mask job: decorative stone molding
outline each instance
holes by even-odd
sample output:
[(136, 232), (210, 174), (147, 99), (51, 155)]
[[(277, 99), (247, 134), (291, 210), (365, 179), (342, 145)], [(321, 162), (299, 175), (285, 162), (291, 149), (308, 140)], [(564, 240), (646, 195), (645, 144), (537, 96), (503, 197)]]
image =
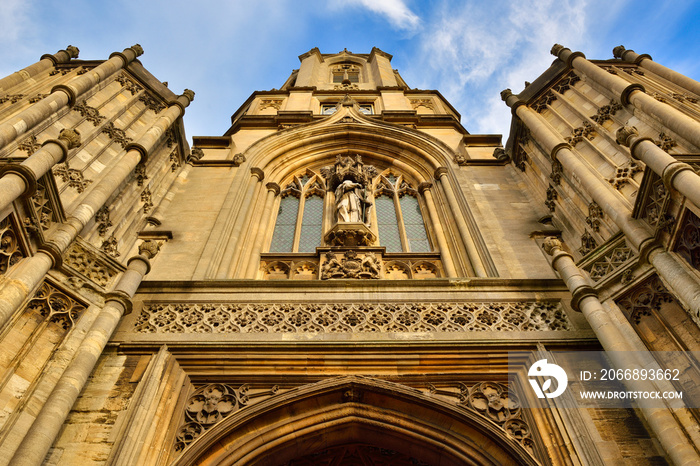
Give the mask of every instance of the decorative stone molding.
[(146, 166), (144, 163), (140, 163), (136, 165), (134, 172), (137, 182), (137, 186), (142, 187), (144, 183), (144, 181), (149, 178), (148, 177), (146, 171)]
[(124, 130), (115, 127), (113, 122), (109, 122), (101, 131), (106, 134), (115, 142), (119, 144), (124, 148), (131, 142), (132, 142), (132, 138), (126, 136), (126, 134)]
[(589, 118), (594, 121), (600, 125), (603, 125), (607, 120), (612, 120), (612, 116), (616, 114), (616, 112), (623, 108), (621, 104), (613, 100), (611, 100), (609, 105), (606, 105), (598, 109), (597, 113)]
[(615, 176), (606, 180), (616, 189), (619, 190), (623, 186), (628, 183), (632, 181), (635, 174), (641, 172), (642, 170), (641, 166), (636, 162), (631, 160), (622, 166), (621, 166), (616, 169)]
[(3, 104), (8, 101), (13, 104), (18, 102), (23, 98), (26, 96), (23, 94), (8, 94), (1, 97), (0, 98), (0, 104)]
[(191, 164), (198, 161), (203, 157), (204, 157), (204, 153), (202, 149), (198, 147), (192, 147), (190, 155), (187, 157), (186, 162)]
[(99, 110), (93, 107), (87, 105), (86, 101), (83, 101), (73, 107), (72, 109), (80, 113), (86, 120), (91, 122), (94, 126), (98, 126), (106, 117), (100, 115)]
[(238, 153), (234, 155), (232, 160), (234, 167), (237, 167), (246, 162), (246, 159), (244, 155), (240, 153)]
[(37, 93), (39, 94), (37, 94), (29, 99), (29, 103), (35, 103), (40, 101), (47, 97), (50, 94)]
[(561, 79), (553, 88), (556, 91), (561, 94), (564, 94), (565, 92), (573, 87), (575, 83), (579, 82), (581, 79), (579, 76), (572, 72), (570, 72), (567, 76)]
[(678, 230), (679, 232), (677, 236), (676, 243), (674, 250), (690, 264), (695, 270), (700, 270), (700, 219), (692, 211), (687, 210), (683, 221)]
[(324, 237), (325, 242), (332, 246), (344, 246), (348, 247), (365, 246), (370, 246), (376, 241), (376, 235), (363, 223), (337, 223)]
[(18, 145), (18, 149), (25, 151), (30, 156), (40, 148), (42, 144), (39, 144), (35, 135), (31, 135), (21, 141)]
[(598, 245), (594, 237), (586, 230), (581, 237), (581, 246), (578, 250), (581, 255), (584, 256), (595, 249)]
[(321, 280), (334, 279), (380, 279), (381, 264), (373, 252), (365, 252), (360, 258), (354, 250), (347, 250), (341, 257), (330, 251), (326, 253), (326, 260), (321, 266)]
[(531, 107), (538, 113), (542, 113), (551, 103), (557, 99), (556, 95), (549, 90), (545, 95), (538, 99)]
[(168, 148), (172, 148), (176, 145), (178, 140), (174, 129), (171, 125), (165, 132), (166, 140), (166, 144)]
[(417, 108), (421, 106), (429, 109), (433, 111), (435, 111), (435, 107), (434, 102), (430, 99), (409, 99), (410, 104), (413, 109), (416, 110)]
[(609, 249), (602, 257), (591, 264), (582, 268), (587, 271), (594, 282), (598, 282), (610, 275), (627, 263), (628, 260), (634, 257), (634, 253), (624, 240), (614, 247)]
[(677, 145), (675, 141), (669, 136), (664, 133), (659, 133), (659, 140), (653, 140), (654, 144), (663, 150), (668, 153), (671, 149)]
[(556, 201), (558, 197), (557, 190), (552, 186), (550, 184), (546, 192), (546, 199), (544, 203), (546, 205), (550, 212), (554, 212), (556, 208)]
[(7, 270), (26, 256), (26, 254), (21, 247), (18, 234), (12, 221), (11, 220), (11, 215), (0, 221), (0, 274), (5, 274)]
[(149, 187), (146, 187), (142, 192), (140, 197), (142, 202), (144, 203), (143, 208), (144, 214), (147, 214), (153, 206), (152, 197), (151, 191), (150, 191)]
[(304, 333), (431, 332), (520, 331), (572, 330), (572, 326), (559, 303), (551, 302), (416, 302), (407, 303), (401, 302), (380, 303), (276, 303), (145, 303), (135, 325), (135, 332), (148, 334), (165, 333)]
[(81, 143), (81, 134), (77, 130), (73, 129), (63, 128), (59, 133), (58, 140), (64, 143), (69, 151), (70, 150), (79, 147)]
[(101, 246), (102, 251), (103, 251), (112, 257), (116, 258), (120, 256), (118, 249), (118, 241), (113, 234), (103, 242)]
[(581, 124), (583, 125), (573, 129), (571, 134), (572, 135), (564, 139), (572, 146), (575, 147), (577, 143), (581, 142), (584, 138), (588, 140), (594, 139), (596, 134), (595, 129), (589, 122), (585, 121)]
[(671, 95), (673, 99), (674, 99), (680, 102), (686, 102), (686, 101), (691, 103), (696, 104), (698, 103), (698, 99), (694, 97), (688, 96), (687, 94), (673, 93)]
[(560, 162), (556, 160), (553, 160), (552, 165), (552, 171), (550, 175), (550, 179), (557, 185), (561, 185), (561, 178), (563, 174), (563, 168)]
[(617, 130), (616, 135), (616, 142), (621, 145), (628, 147), (630, 147), (632, 142), (632, 138), (639, 136), (638, 130), (633, 126), (623, 126)]
[(54, 175), (60, 177), (62, 181), (72, 188), (76, 189), (78, 193), (82, 193), (93, 180), (85, 179), (83, 173), (79, 170), (69, 168), (68, 163), (62, 163), (54, 166), (52, 170)]
[(180, 159), (178, 155), (177, 149), (175, 149), (170, 153), (169, 158), (170, 163), (171, 161), (171, 171), (174, 172), (181, 166), (180, 163)]
[(133, 95), (137, 94), (138, 92), (142, 90), (142, 87), (138, 85), (135, 81), (130, 78), (123, 73), (121, 73), (114, 79), (122, 85), (122, 87), (129, 91)]
[(166, 108), (166, 105), (161, 102), (148, 92), (144, 92), (139, 98), (139, 101), (143, 102), (147, 109), (151, 110), (157, 114)]
[(500, 147), (496, 147), (492, 155), (495, 159), (501, 162), (508, 162), (510, 159), (504, 148)]
[(47, 191), (46, 182), (45, 178), (43, 177), (38, 181), (36, 191), (30, 198), (30, 203), (33, 210), (33, 218), (35, 219), (35, 223), (44, 231), (48, 230), (55, 219), (54, 208)]
[(139, 254), (146, 256), (149, 260), (155, 257), (159, 251), (161, 246), (161, 243), (155, 240), (146, 240), (141, 243), (138, 247)]
[(105, 236), (108, 230), (112, 225), (110, 218), (110, 212), (108, 206), (105, 205), (96, 212), (95, 219), (99, 235), (103, 237)]
[(587, 224), (590, 226), (593, 231), (598, 232), (600, 231), (600, 226), (601, 220), (604, 216), (604, 213), (601, 207), (595, 202), (591, 202), (588, 207), (588, 215), (585, 220)]
[(281, 108), (283, 102), (283, 98), (268, 98), (266, 99), (261, 99), (259, 106), (259, 110), (263, 110), (269, 108), (273, 108), (279, 111)]

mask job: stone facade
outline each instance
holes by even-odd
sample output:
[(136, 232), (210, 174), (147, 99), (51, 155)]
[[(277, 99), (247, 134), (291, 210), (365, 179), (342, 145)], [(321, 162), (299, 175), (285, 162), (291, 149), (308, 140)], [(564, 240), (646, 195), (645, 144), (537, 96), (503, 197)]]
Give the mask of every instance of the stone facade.
[[(688, 409), (662, 410), (523, 408), (535, 396), (514, 380), (509, 354), (529, 351), (546, 358), (555, 350), (698, 351), (700, 296), (698, 241), (700, 180), (694, 171), (700, 146), (699, 84), (624, 48), (615, 48), (616, 60), (592, 61), (559, 45), (552, 49), (558, 60), (519, 94), (502, 92), (515, 117), (505, 146), (500, 135), (472, 135), (461, 125), (459, 113), (437, 91), (410, 89), (384, 52), (323, 54), (316, 48), (300, 56), (300, 65), (278, 90), (256, 92), (233, 114), (231, 127), (223, 136), (195, 136), (189, 148), (182, 118), (195, 93), (174, 94), (135, 60), (144, 51), (137, 44), (102, 61), (79, 61), (76, 47), (68, 47), (0, 81), (0, 236), (0, 464), (249, 464), (282, 465), (347, 464), (698, 464), (698, 413)], [(657, 360), (659, 367), (681, 367), (700, 383), (696, 360)], [(694, 382), (682, 387), (693, 400), (700, 397)], [(525, 359), (516, 373), (525, 381)]]

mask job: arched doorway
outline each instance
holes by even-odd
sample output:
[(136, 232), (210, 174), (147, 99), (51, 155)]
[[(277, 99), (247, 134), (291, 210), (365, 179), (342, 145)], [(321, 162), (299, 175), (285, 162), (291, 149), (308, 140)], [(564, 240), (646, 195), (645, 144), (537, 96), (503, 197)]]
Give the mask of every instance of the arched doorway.
[(178, 465), (257, 465), (274, 466), (311, 464), (312, 459), (334, 458), (342, 465), (362, 465), (362, 458), (382, 459), (382, 455), (397, 460), (385, 464), (403, 464), (396, 461), (412, 461), (417, 464), (438, 465), (534, 465), (539, 464), (524, 447), (500, 428), (476, 413), (402, 385), (370, 378), (350, 376), (334, 378), (296, 388), (244, 409), (220, 422), (191, 444), (173, 464)]

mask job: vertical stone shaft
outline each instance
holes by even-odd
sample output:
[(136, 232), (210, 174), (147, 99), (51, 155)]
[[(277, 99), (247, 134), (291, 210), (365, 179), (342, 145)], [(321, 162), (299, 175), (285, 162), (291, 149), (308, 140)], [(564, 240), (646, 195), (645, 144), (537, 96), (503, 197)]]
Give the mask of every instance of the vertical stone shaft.
[[(457, 226), (464, 244), (467, 250), (468, 257), (474, 272), (477, 277), (487, 277), (488, 275), (481, 260), (476, 244), (465, 220), (461, 215), (455, 215)], [(443, 166), (435, 171), (435, 178), (439, 180), (445, 193), (451, 211), (456, 213), (463, 211), (460, 207), (448, 176), (447, 171)]]
[(73, 58), (77, 58), (79, 51), (77, 47), (69, 45), (65, 50), (61, 50), (52, 55), (46, 54), (41, 57), (40, 61), (10, 75), (0, 79), (0, 93), (5, 93), (10, 89), (26, 80), (31, 78), (57, 64), (69, 62)]
[(244, 199), (240, 205), (239, 212), (234, 224), (215, 277), (212, 278), (230, 278), (232, 273), (231, 267), (233, 266), (234, 258), (237, 249), (239, 245), (239, 237), (244, 224), (244, 217), (248, 216), (247, 214), (252, 211), (252, 203), (257, 186), (264, 178), (264, 174), (262, 170), (255, 167), (251, 169), (251, 176), (249, 179)]
[(24, 260), (15, 272), (8, 278), (0, 292), (0, 327), (1, 329), (20, 307), (23, 302), (42, 280), (47, 272), (61, 261), (61, 255), (76, 238), (85, 226), (105, 203), (116, 189), (128, 178), (139, 162), (146, 158), (148, 153), (168, 129), (184, 111), (194, 95), (191, 91), (185, 91), (162, 115), (137, 143), (127, 146), (127, 152), (113, 169), (100, 181), (71, 213), (68, 219), (56, 229), (43, 247), (33, 256)]
[(130, 48), (125, 49), (122, 53), (114, 53), (111, 58), (95, 68), (82, 75), (76, 77), (66, 83), (54, 87), (50, 95), (27, 108), (0, 125), (0, 148), (4, 147), (16, 138), (46, 119), (59, 110), (67, 105), (72, 105), (76, 103), (77, 98), (96, 85), (126, 66), (144, 52), (138, 44)]
[(569, 49), (556, 44), (552, 50), (552, 54), (609, 90), (618, 98), (623, 105), (631, 104), (640, 111), (650, 116), (667, 128), (684, 138), (692, 144), (700, 148), (700, 123), (692, 118), (685, 115), (668, 104), (658, 101), (653, 97), (646, 94), (641, 84), (631, 84), (625, 80), (604, 70), (587, 60), (581, 52), (573, 52)]
[(256, 276), (260, 266), (260, 257), (265, 233), (268, 229), (272, 218), (272, 207), (275, 198), (280, 192), (280, 186), (276, 183), (271, 182), (266, 185), (267, 191), (267, 195), (260, 221), (258, 222), (253, 235), (254, 240), (253, 249), (248, 261), (243, 278), (248, 278), (252, 279), (257, 278)]
[[(635, 356), (634, 350), (618, 327), (619, 324), (613, 321), (602, 306), (595, 293), (569, 254), (563, 251), (558, 240), (549, 237), (544, 244), (547, 253), (553, 256), (552, 267), (560, 274), (573, 296), (572, 305), (578, 308), (583, 314), (617, 369), (627, 369), (642, 368)], [(641, 411), (666, 452), (676, 465), (695, 465), (700, 463), (700, 455), (688, 440), (671, 412), (664, 408), (641, 408)], [(631, 391), (657, 391), (650, 381), (632, 381), (624, 382)]]
[(140, 254), (131, 258), (127, 268), (112, 292), (108, 293), (105, 305), (80, 345), (73, 359), (61, 376), (40, 412), (10, 461), (10, 465), (15, 466), (41, 465), (71, 409), (125, 311), (130, 310), (131, 300), (143, 278), (150, 269), (149, 259), (153, 258), (157, 251), (157, 244), (154, 240), (156, 246), (149, 249), (142, 246), (139, 249)]
[(679, 86), (692, 92), (700, 97), (700, 82), (697, 81), (664, 66), (652, 60), (651, 56), (644, 54), (640, 55), (631, 50), (626, 50), (623, 45), (613, 48), (613, 53), (616, 58), (620, 58), (626, 61), (634, 63)]
[(37, 180), (46, 173), (57, 163), (64, 161), (67, 156), (68, 150), (75, 148), (80, 144), (80, 136), (77, 131), (63, 129), (58, 139), (46, 141), (43, 146), (28, 158), (18, 165), (11, 164), (3, 167), (6, 171), (0, 180), (0, 212), (4, 211), (13, 201), (34, 187)]
[[(600, 177), (591, 171), (572, 151), (569, 145), (549, 129), (540, 115), (528, 107), (507, 89), (501, 94), (508, 106), (515, 109), (515, 113), (528, 128), (533, 136), (545, 150), (551, 151), (552, 157), (559, 161), (566, 172), (579, 179), (581, 184), (591, 197), (622, 231), (633, 246), (642, 253), (649, 253), (653, 248), (653, 236), (643, 222), (631, 217), (631, 213), (608, 184), (601, 181)], [(649, 254), (649, 259), (658, 272), (681, 300), (695, 315), (700, 307), (700, 285), (674, 260), (651, 260), (659, 255), (655, 255)]]
[(645, 163), (648, 167), (662, 178), (665, 186), (674, 188), (693, 202), (696, 206), (700, 206), (700, 178), (688, 164), (679, 161), (654, 144), (651, 139), (639, 137), (637, 130), (633, 127), (622, 127), (617, 132), (617, 143), (630, 147), (630, 152), (633, 157)]
[(426, 184), (422, 184), (418, 189), (422, 189), (422, 193), (427, 207), (431, 222), (436, 238), (441, 255), (441, 261), (444, 267), (447, 277), (458, 277), (446, 240), (445, 235), (438, 217), (437, 211), (430, 190), (430, 186)]

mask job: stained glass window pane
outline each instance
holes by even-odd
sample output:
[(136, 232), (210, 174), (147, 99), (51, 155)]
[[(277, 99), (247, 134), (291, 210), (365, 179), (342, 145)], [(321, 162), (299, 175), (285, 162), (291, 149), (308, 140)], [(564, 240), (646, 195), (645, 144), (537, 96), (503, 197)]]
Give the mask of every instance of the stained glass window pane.
[(429, 252), (431, 251), (425, 227), (417, 199), (409, 195), (401, 197), (400, 205), (410, 252)]
[(386, 195), (382, 195), (375, 198), (375, 206), (376, 210), (380, 245), (385, 247), (387, 252), (402, 252), (402, 248), (393, 198)]
[(315, 248), (321, 245), (323, 208), (323, 198), (317, 195), (313, 195), (306, 198), (303, 215), (299, 245), (299, 252), (315, 252)]
[(272, 241), (270, 248), (270, 252), (292, 252), (297, 215), (299, 207), (299, 199), (293, 196), (286, 196), (281, 200)]

